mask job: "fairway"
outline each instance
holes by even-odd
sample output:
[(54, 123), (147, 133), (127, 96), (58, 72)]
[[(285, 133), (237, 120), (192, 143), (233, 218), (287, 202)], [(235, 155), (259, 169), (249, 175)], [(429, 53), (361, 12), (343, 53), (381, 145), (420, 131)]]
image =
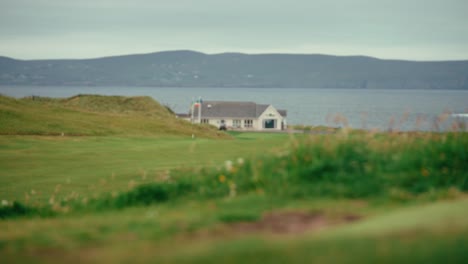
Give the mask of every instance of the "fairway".
[(0, 136), (0, 199), (24, 201), (26, 194), (32, 202), (43, 203), (51, 197), (60, 198), (74, 192), (82, 196), (95, 195), (104, 192), (126, 190), (138, 184), (151, 182), (157, 180), (166, 175), (168, 170), (176, 168), (188, 168), (206, 166), (223, 166), (226, 160), (246, 159), (253, 156), (278, 151), (287, 147), (289, 140), (289, 135), (276, 133), (241, 133), (233, 139), (219, 140), (177, 137), (84, 137)]

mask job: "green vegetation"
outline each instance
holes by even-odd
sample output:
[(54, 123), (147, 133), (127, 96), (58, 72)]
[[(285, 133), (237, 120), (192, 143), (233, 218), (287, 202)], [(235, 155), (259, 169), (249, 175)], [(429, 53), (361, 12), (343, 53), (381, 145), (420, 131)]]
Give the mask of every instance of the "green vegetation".
[[(276, 153), (249, 159), (239, 158), (233, 161), (229, 160), (220, 166), (173, 170), (163, 177), (120, 194), (113, 193), (103, 197), (91, 199), (86, 203), (87, 207), (96, 208), (100, 210), (150, 204), (185, 198), (194, 199), (212, 199), (257, 193), (263, 193), (284, 199), (292, 199), (316, 197), (361, 199), (366, 198), (387, 198), (402, 201), (410, 200), (419, 195), (447, 196), (451, 193), (468, 191), (468, 156), (466, 152), (468, 137), (464, 134), (425, 135), (409, 137), (398, 135), (372, 135), (353, 134), (340, 137), (328, 136), (297, 140), (291, 143), (291, 147), (279, 149)], [(55, 201), (57, 197), (52, 194), (52, 205), (79, 207), (83, 198), (76, 195), (71, 195)]]
[(293, 125), (288, 127), (288, 128), (296, 131), (301, 131), (304, 133), (332, 133), (336, 132), (340, 130), (340, 128), (329, 127), (325, 126), (319, 126), (301, 125)]
[[(209, 128), (205, 138), (193, 138), (184, 134), (147, 134), (142, 130), (125, 134), (124, 121), (120, 132), (109, 136), (70, 136), (0, 135), (0, 258), (8, 263), (78, 261), (85, 262), (232, 263), (242, 262), (289, 263), (317, 262), (326, 263), (463, 262), (468, 256), (468, 199), (468, 133), (374, 133), (340, 130), (333, 134), (230, 133), (227, 140), (211, 138)], [(82, 118), (88, 114), (125, 116), (150, 120), (161, 113), (154, 106), (142, 107), (119, 97), (96, 103), (104, 98), (86, 96), (74, 102), (68, 99), (56, 100), (42, 98), (15, 100), (9, 102), (27, 105), (15, 111), (36, 117), (30, 107), (43, 114), (52, 109), (61, 109), (64, 113), (56, 118), (63, 118), (70, 110)], [(44, 134), (49, 134), (47, 128), (43, 126)]]
[(289, 136), (282, 134), (266, 134), (239, 134), (235, 140), (217, 140), (186, 137), (89, 137), (47, 136), (0, 136), (0, 199), (15, 200), (40, 205), (47, 204), (51, 199), (60, 200), (68, 197), (91, 198), (102, 193), (108, 193), (126, 191), (139, 184), (153, 182), (167, 177), (169, 170), (180, 167), (191, 168), (216, 166), (229, 159), (248, 158), (262, 153), (266, 153), (283, 149), (287, 146)]
[(195, 126), (178, 119), (163, 106), (149, 97), (133, 97), (86, 95), (79, 95), (64, 99), (57, 99), (37, 97), (31, 97), (20, 99), (16, 99), (0, 95), (0, 134), (7, 135), (51, 135), (84, 136), (94, 135), (98, 136), (111, 135), (155, 136), (168, 135), (180, 135), (189, 136), (193, 134), (197, 137), (212, 138), (227, 138), (225, 134), (219, 132), (212, 126)]

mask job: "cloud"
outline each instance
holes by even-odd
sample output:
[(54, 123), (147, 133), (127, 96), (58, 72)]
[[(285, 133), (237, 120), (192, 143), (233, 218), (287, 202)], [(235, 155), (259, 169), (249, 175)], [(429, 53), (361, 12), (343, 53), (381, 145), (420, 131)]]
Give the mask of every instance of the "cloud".
[(25, 58), (30, 57), (67, 56), (67, 51), (74, 50), (73, 56), (88, 57), (121, 53), (131, 53), (183, 48), (205, 51), (265, 51), (306, 52), (313, 51), (324, 53), (346, 51), (383, 57), (391, 53), (400, 58), (437, 58), (445, 53), (447, 59), (460, 54), (460, 60), (468, 50), (468, 34), (465, 13), (468, 8), (468, 0), (414, 0), (410, 1), (396, 0), (277, 0), (273, 2), (264, 0), (239, 0), (235, 1), (219, 0), (182, 0), (172, 1), (150, 0), (88, 0), (74, 1), (52, 0), (0, 0), (0, 54)]

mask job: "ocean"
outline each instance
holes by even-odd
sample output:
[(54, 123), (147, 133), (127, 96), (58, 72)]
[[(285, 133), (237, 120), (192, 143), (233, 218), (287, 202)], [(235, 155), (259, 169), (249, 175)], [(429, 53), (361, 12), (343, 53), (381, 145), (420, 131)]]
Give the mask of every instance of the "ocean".
[(468, 90), (399, 90), (381, 89), (377, 90), (363, 89), (339, 89), (283, 88), (165, 88), (143, 87), (64, 87), (0, 86), (0, 94), (15, 97), (35, 96), (56, 97), (68, 97), (78, 94), (90, 94), (136, 96), (149, 96), (179, 113), (187, 113), (192, 99), (200, 97), (204, 100), (251, 101), (263, 104), (270, 104), (279, 109), (287, 109), (287, 118), (288, 124), (299, 124), (317, 126), (321, 125), (336, 127), (342, 127), (347, 126), (360, 129), (395, 130), (407, 131), (416, 130), (447, 131), (463, 125), (466, 132), (468, 125)]

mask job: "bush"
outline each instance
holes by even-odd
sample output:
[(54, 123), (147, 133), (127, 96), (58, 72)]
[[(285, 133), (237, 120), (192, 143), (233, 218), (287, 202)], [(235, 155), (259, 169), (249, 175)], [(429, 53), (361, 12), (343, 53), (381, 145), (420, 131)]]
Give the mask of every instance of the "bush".
[(49, 216), (53, 215), (53, 212), (45, 208), (35, 208), (26, 206), (20, 203), (20, 202), (15, 201), (11, 204), (13, 205), (1, 206), (0, 209), (0, 219), (4, 219), (11, 218), (26, 216)]
[(168, 201), (170, 199), (175, 199), (185, 192), (188, 192), (192, 187), (191, 185), (182, 182), (180, 183), (156, 183), (141, 185), (127, 192), (119, 194), (115, 197), (109, 195), (93, 200), (88, 203), (88, 207), (100, 209), (106, 209), (117, 208), (117, 209), (134, 206), (144, 206), (156, 203), (160, 203)]

